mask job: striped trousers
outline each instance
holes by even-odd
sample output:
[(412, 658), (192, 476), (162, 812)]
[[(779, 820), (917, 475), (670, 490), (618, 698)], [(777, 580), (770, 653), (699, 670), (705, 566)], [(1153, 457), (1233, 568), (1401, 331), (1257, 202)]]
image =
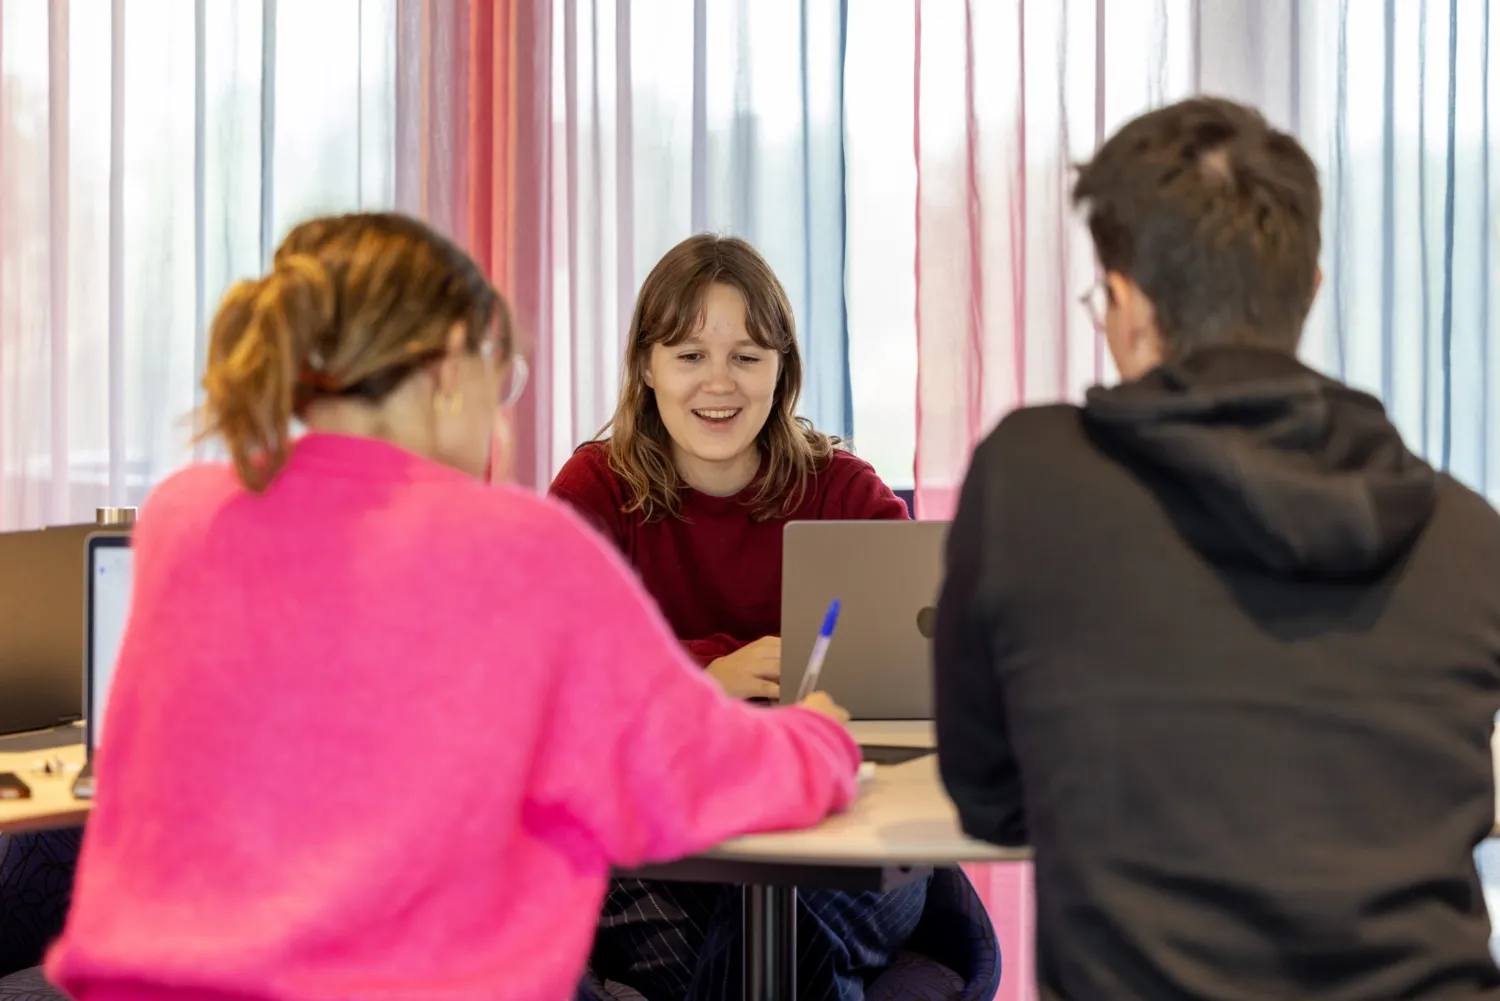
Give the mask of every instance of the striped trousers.
[[(737, 887), (723, 885), (624, 880), (611, 884), (596, 936), (591, 965), (598, 978), (628, 985), (650, 1001), (721, 1001), (738, 997), (743, 974), (742, 895)], [(890, 965), (918, 925), (925, 904), (928, 880), (920, 880), (888, 893), (853, 893), (809, 888), (798, 892), (797, 947), (798, 997), (804, 1001), (863, 1001), (865, 984)]]

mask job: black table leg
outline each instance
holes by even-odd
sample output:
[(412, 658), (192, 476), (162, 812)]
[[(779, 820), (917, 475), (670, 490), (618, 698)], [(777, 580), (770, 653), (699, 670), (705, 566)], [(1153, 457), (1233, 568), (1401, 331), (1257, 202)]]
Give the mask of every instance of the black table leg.
[(792, 887), (751, 885), (744, 888), (744, 1001), (795, 1001), (797, 973), (796, 938), (796, 889)]

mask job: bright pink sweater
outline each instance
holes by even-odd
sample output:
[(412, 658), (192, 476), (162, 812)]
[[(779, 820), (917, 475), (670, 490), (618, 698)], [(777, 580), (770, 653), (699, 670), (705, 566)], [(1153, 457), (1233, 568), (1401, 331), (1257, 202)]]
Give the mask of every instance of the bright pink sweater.
[(560, 505), (513, 490), (491, 488), (378, 441), (315, 434), (301, 440), (284, 472), (263, 497), (245, 492), (225, 467), (197, 467), (174, 476), (153, 494), (137, 527), (135, 592), (98, 765), (99, 796), (88, 827), (67, 928), (48, 958), (47, 974), (80, 1001), (103, 999), (567, 999), (581, 974), (611, 867), (688, 855), (738, 833), (812, 824), (854, 795), (859, 750), (841, 728), (812, 712), (756, 710), (730, 701), (688, 659), (620, 558)]

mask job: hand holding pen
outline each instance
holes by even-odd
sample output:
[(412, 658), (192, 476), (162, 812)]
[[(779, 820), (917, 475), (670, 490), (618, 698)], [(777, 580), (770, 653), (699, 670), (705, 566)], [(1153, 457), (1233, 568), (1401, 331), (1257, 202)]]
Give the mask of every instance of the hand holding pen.
[(842, 605), (837, 598), (831, 604), (825, 616), (798, 691), (797, 704), (804, 708), (817, 712), (830, 718), (842, 725), (849, 723), (849, 714), (827, 694), (816, 690)]
[(827, 717), (842, 726), (849, 726), (849, 712), (831, 698), (828, 693), (817, 690), (817, 682), (823, 673), (823, 660), (828, 659), (828, 646), (834, 638), (834, 628), (838, 623), (838, 611), (840, 604), (836, 596), (823, 619), (822, 629), (817, 630), (817, 641), (813, 645), (813, 653), (807, 657), (807, 671), (802, 672), (802, 682), (796, 690), (796, 704)]
[(816, 690), (841, 608), (840, 599), (834, 599), (828, 609), (809, 658), (808, 664), (798, 691), (797, 701), (800, 703)]

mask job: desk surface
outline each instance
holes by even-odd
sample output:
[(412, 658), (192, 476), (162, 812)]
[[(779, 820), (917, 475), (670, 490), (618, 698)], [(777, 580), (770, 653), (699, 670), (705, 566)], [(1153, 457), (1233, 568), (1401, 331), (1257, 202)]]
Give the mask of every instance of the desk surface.
[[(15, 772), (32, 789), (32, 798), (19, 800), (0, 800), (0, 833), (17, 833), (23, 831), (76, 826), (85, 822), (91, 803), (74, 798), (71, 790), (72, 784), (85, 759), (81, 727), (67, 726), (47, 731), (0, 738), (0, 773)], [(67, 767), (61, 774), (48, 774), (41, 769), (48, 761), (59, 760)]]

